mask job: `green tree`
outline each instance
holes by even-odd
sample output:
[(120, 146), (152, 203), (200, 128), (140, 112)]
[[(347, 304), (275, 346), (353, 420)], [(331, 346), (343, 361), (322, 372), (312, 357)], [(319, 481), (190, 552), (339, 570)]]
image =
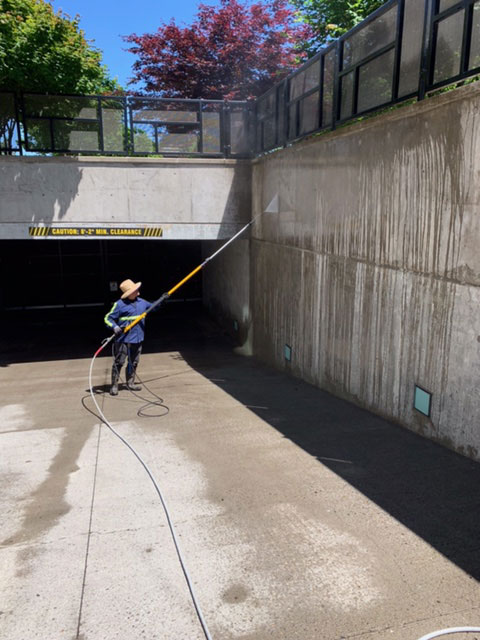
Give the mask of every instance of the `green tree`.
[(101, 52), (90, 44), (79, 26), (79, 16), (71, 19), (60, 11), (55, 13), (52, 6), (44, 0), (0, 0), (0, 91), (20, 91), (88, 94), (110, 92), (120, 89), (118, 83), (110, 78), (106, 67), (101, 64)]
[(310, 40), (304, 43), (304, 47), (311, 56), (320, 48), (334, 39), (338, 38), (363, 20), (372, 12), (384, 4), (386, 0), (291, 0), (298, 11), (298, 17), (300, 21), (310, 25), (314, 34)]
[[(119, 93), (121, 89), (116, 80), (110, 78), (107, 68), (102, 63), (102, 54), (86, 38), (79, 25), (79, 15), (72, 19), (60, 11), (56, 13), (51, 5), (44, 0), (0, 0), (0, 92), (10, 92), (9, 96), (0, 94), (0, 147), (10, 149), (15, 131), (15, 114), (12, 94), (22, 92), (32, 92), (56, 94), (104, 94)], [(55, 105), (55, 115), (65, 118), (78, 117), (78, 106), (75, 100), (65, 100)], [(50, 136), (45, 133), (47, 122), (32, 122), (29, 136), (36, 138), (39, 146)], [(42, 114), (48, 116), (50, 107), (46, 106)]]

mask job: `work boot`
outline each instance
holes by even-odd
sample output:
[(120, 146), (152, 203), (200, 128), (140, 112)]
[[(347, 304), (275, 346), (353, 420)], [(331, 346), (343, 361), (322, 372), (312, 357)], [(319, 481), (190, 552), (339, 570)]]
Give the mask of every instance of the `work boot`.
[(112, 372), (112, 380), (110, 390), (110, 392), (109, 392), (111, 396), (117, 396), (118, 394), (118, 383), (119, 375), (115, 370), (113, 371)]
[(127, 379), (127, 388), (130, 390), (134, 391), (138, 391), (143, 390), (141, 386), (137, 384), (135, 384), (135, 375), (133, 374), (132, 376)]

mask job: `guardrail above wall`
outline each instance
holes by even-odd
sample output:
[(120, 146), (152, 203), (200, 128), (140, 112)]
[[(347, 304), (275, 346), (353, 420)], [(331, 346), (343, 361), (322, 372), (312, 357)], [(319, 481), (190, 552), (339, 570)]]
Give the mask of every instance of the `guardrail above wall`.
[(315, 132), (327, 130), (371, 112), (412, 98), (423, 99), (426, 93), (480, 73), (480, 0), (390, 0), (355, 28), (322, 50), (301, 67), (256, 101), (256, 118), (255, 155), (292, 143)]
[(480, 0), (390, 0), (359, 25), (323, 49), (305, 64), (255, 101), (241, 102), (167, 99), (144, 97), (15, 95), (11, 93), (0, 94), (0, 153), (95, 153), (107, 155), (143, 155), (221, 157), (241, 158), (261, 154), (292, 143), (316, 132), (332, 129), (355, 118), (409, 99), (423, 99), (427, 93), (480, 73)]
[(252, 104), (247, 102), (168, 99), (140, 97), (46, 95), (26, 93), (17, 96), (12, 93), (1, 93), (0, 98), (0, 151), (22, 153), (95, 153), (103, 155), (142, 155), (218, 157), (252, 157)]

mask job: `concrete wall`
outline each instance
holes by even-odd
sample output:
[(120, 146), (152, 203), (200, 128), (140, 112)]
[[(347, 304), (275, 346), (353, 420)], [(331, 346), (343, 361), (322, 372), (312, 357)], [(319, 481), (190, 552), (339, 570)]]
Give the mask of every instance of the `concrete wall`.
[[(262, 211), (275, 195), (279, 194), (280, 215), (265, 215), (255, 227), (252, 245), (252, 313), (254, 321), (254, 353), (264, 360), (440, 442), (474, 458), (480, 459), (480, 188), (480, 91), (477, 84), (445, 94), (324, 136), (317, 137), (261, 159), (254, 164), (253, 191), (253, 214)], [(434, 394), (430, 419), (413, 409), (415, 383)], [(292, 346), (292, 363), (284, 359), (284, 344)]]
[(29, 237), (29, 227), (54, 225), (67, 228), (89, 225), (110, 227), (155, 226), (163, 228), (164, 239), (213, 239), (229, 237), (251, 218), (251, 170), (249, 161), (194, 159), (106, 158), (92, 157), (0, 157), (0, 239), (24, 239)]
[[(206, 265), (203, 274), (203, 300), (210, 312), (239, 346), (243, 354), (251, 355), (251, 328), (252, 322), (250, 310), (250, 242), (247, 231), (246, 237), (238, 239), (231, 244), (210, 263)], [(223, 243), (222, 242), (205, 242), (203, 248), (204, 258), (214, 253)]]

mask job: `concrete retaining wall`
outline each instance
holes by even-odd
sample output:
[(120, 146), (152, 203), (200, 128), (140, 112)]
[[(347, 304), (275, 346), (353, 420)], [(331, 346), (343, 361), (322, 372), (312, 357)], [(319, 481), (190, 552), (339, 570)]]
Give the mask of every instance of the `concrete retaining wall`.
[(164, 239), (207, 239), (228, 238), (251, 218), (251, 170), (249, 161), (194, 159), (175, 159), (75, 157), (56, 157), (52, 158), (0, 156), (0, 239), (24, 239), (29, 237), (29, 227), (56, 225), (68, 229), (87, 225), (111, 228), (145, 227), (161, 227)]
[[(480, 460), (480, 183), (480, 89), (473, 85), (330, 134), (317, 137), (257, 161), (254, 166), (253, 214), (263, 210), (275, 195), (279, 195), (280, 214), (264, 216), (255, 226), (252, 247), (252, 314), (254, 321), (254, 353), (264, 360), (425, 435)], [(413, 408), (415, 383), (433, 394), (431, 417), (424, 416)], [(285, 361), (285, 343), (292, 347), (292, 362)]]
[[(205, 267), (203, 274), (203, 301), (217, 321), (242, 349), (242, 354), (251, 355), (251, 327), (252, 321), (250, 311), (250, 242), (247, 234), (246, 237), (237, 239)], [(223, 242), (204, 242), (203, 253), (205, 258), (218, 250)]]

